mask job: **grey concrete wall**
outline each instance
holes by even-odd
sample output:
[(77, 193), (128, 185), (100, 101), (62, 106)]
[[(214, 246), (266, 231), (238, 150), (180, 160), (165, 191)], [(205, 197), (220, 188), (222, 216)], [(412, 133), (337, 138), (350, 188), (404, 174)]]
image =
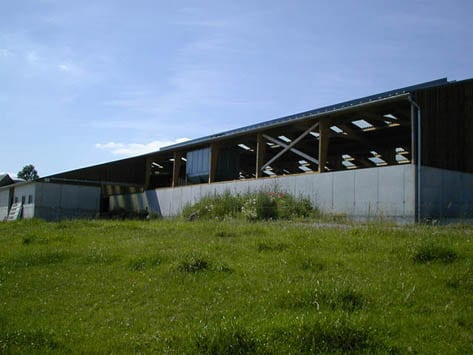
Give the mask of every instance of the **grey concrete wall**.
[(93, 218), (99, 213), (100, 203), (100, 187), (68, 185), (45, 183), (36, 183), (36, 193), (34, 215), (35, 217), (47, 220), (54, 220), (78, 218)]
[(296, 196), (308, 197), (313, 205), (328, 213), (341, 213), (356, 217), (383, 217), (413, 221), (415, 210), (415, 168), (411, 165), (401, 165), (318, 174), (312, 173), (280, 177), (195, 185), (173, 188), (165, 188), (146, 191), (142, 193), (110, 197), (110, 210), (121, 208), (136, 210), (148, 209), (164, 216), (173, 216), (178, 215), (186, 204), (194, 203), (205, 196), (223, 193), (227, 191), (233, 194), (260, 191), (283, 191)]
[(473, 174), (429, 167), (422, 167), (421, 174), (421, 201), (420, 205), (422, 218), (449, 219), (469, 219), (473, 218)]
[(0, 221), (3, 221), (8, 215), (9, 195), (9, 188), (5, 188), (5, 189), (0, 190)]
[[(27, 183), (25, 184), (17, 185), (14, 189), (14, 197), (17, 198), (20, 203), (24, 197), (25, 202), (23, 205), (22, 218), (29, 219), (35, 217), (35, 206), (34, 202), (35, 198), (35, 191), (36, 183)], [(29, 196), (31, 196), (33, 202), (29, 204)]]

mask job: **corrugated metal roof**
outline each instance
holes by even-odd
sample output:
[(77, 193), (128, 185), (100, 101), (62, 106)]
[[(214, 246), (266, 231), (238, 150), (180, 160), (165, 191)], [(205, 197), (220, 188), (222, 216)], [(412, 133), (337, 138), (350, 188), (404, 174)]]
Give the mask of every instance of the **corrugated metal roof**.
[(166, 151), (180, 149), (189, 146), (196, 145), (231, 136), (260, 130), (264, 128), (268, 128), (300, 120), (326, 113), (381, 100), (401, 95), (422, 89), (448, 84), (447, 78), (440, 79), (414, 85), (392, 90), (369, 96), (336, 104), (299, 113), (243, 127), (195, 139), (161, 148), (160, 151)]
[(58, 176), (68, 173), (77, 172), (108, 166), (112, 164), (119, 164), (156, 155), (161, 153), (170, 154), (175, 150), (183, 149), (194, 146), (204, 145), (216, 140), (253, 132), (268, 128), (279, 126), (287, 123), (305, 119), (322, 114), (347, 109), (372, 102), (373, 103), (391, 98), (395, 100), (397, 96), (402, 96), (417, 90), (440, 86), (448, 84), (447, 78), (435, 80), (389, 91), (349, 101), (283, 117), (228, 131), (191, 140), (181, 143), (161, 148), (160, 150), (136, 156), (90, 166), (80, 168), (44, 177), (41, 180)]

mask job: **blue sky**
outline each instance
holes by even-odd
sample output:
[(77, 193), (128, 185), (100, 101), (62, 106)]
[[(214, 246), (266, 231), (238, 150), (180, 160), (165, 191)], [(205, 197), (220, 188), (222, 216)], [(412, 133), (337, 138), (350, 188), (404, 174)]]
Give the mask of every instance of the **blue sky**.
[(284, 1), (206, 1), (113, 0), (87, 1), (65, 0), (6, 0), (0, 2), (0, 135), (2, 146), (0, 153), (0, 172), (16, 173), (25, 165), (33, 163), (41, 176), (144, 153), (181, 140), (198, 137), (400, 87), (447, 76), (451, 80), (460, 80), (473, 77), (473, 1), (318, 1), (314, 0)]

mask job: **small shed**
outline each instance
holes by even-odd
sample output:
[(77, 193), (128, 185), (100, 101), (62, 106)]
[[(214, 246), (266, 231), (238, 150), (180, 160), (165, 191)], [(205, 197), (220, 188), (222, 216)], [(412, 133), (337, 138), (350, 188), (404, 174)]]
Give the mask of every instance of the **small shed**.
[(0, 221), (20, 219), (39, 218), (51, 221), (64, 219), (81, 218), (92, 218), (99, 214), (101, 189), (97, 186), (92, 186), (52, 183), (41, 181), (34, 181), (7, 185), (0, 187)]

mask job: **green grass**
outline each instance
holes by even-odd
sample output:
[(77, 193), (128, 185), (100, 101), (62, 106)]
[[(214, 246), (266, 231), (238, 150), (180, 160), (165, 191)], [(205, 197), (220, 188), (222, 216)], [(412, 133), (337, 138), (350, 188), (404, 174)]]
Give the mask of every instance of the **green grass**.
[(332, 353), (473, 353), (473, 230), (471, 226), (413, 226), (399, 227), (383, 224), (318, 226), (312, 222), (246, 222), (242, 219), (219, 221), (186, 221), (179, 219), (140, 221), (76, 221), (53, 223), (32, 220), (0, 224), (0, 353), (46, 354), (51, 353), (82, 353), (271, 354)]

